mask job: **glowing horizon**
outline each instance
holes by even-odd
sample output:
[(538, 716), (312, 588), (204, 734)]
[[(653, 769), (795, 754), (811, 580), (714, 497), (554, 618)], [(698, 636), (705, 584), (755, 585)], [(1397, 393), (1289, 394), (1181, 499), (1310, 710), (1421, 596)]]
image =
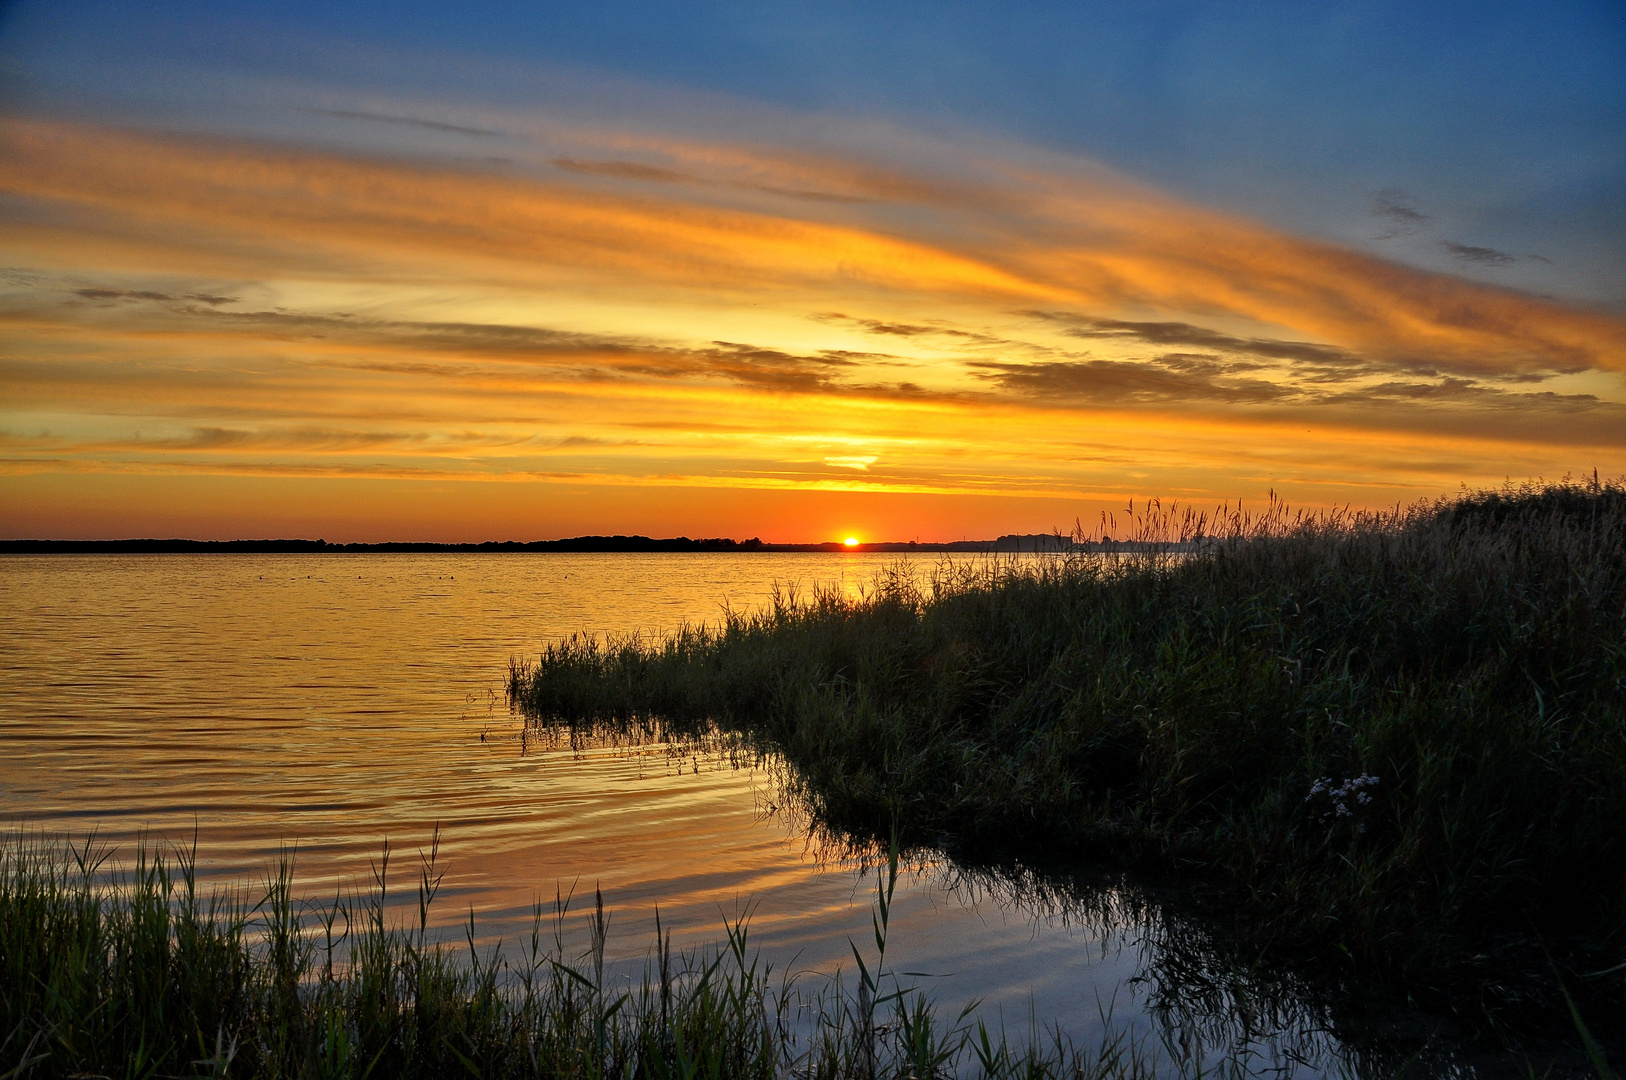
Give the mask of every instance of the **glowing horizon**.
[(284, 107), (299, 133), (144, 120), (117, 124), (47, 111), (0, 113), (3, 380), (0, 534), (8, 537), (319, 536), (331, 541), (541, 539), (594, 533), (940, 541), (1070, 529), (1136, 497), (1210, 505), (1280, 496), (1300, 506), (1384, 506), (1527, 477), (1626, 472), (1626, 319), (1610, 308), (1411, 264), (1179, 197), (1087, 157), (1002, 138), (951, 138), (783, 110), (721, 132), (706, 118), (723, 106), (678, 104), (648, 123), (532, 107), (481, 111), (325, 89)]

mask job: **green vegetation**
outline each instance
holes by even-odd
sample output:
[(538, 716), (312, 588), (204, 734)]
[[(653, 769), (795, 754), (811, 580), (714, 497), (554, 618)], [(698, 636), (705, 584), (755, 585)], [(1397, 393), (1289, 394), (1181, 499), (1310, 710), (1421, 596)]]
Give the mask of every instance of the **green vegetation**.
[[(1464, 986), (1504, 1013), (1553, 1011), (1602, 1076), (1617, 1042), (1626, 955), (1626, 486), (1593, 482), (1479, 493), (1387, 514), (1222, 516), (1142, 510), (1121, 553), (941, 567), (925, 582), (900, 568), (858, 602), (823, 593), (655, 642), (571, 640), (512, 672), (510, 694), (537, 724), (709, 738), (776, 755), (790, 791), (825, 828), (954, 849), (964, 863), (1082, 854), (1170, 872), (1235, 920), (1203, 919), (1194, 948), (1172, 949), (1153, 980), (1249, 1000), (1247, 969), (1214, 943), (1230, 934), (1242, 955), (1309, 954), (1463, 998)], [(17, 834), (0, 844), (0, 1078), (105, 1076), (722, 1078), (1132, 1078), (1182, 1064), (1124, 1037), (1084, 1051), (1054, 1032), (1014, 1048), (964, 1017), (945, 1023), (884, 964), (897, 843), (877, 896), (875, 939), (855, 950), (857, 982), (804, 992), (757, 961), (743, 923), (727, 926), (722, 947), (680, 956), (658, 937), (641, 982), (606, 979), (604, 907), (586, 913), (586, 951), (567, 948), (565, 900), (504, 954), (436, 943), (429, 915), (440, 881), (432, 849), (417, 868), (415, 919), (394, 924), (385, 857), (371, 890), (313, 906), (297, 901), (288, 860), (255, 892), (199, 893), (192, 853), (136, 851), (120, 871), (97, 846)], [(1387, 1075), (1397, 1059), (1385, 1051), (1365, 1073)]]
[(808, 996), (773, 974), (750, 950), (746, 921), (728, 924), (723, 948), (677, 955), (660, 931), (642, 981), (631, 986), (605, 976), (605, 946), (610, 920), (599, 895), (586, 916), (588, 948), (574, 957), (566, 945), (567, 898), (556, 899), (550, 926), (539, 903), (533, 931), (516, 960), (475, 949), (471, 914), (466, 951), (436, 944), (428, 916), (441, 880), (433, 850), (420, 857), (414, 926), (389, 920), (387, 847), (370, 891), (322, 906), (296, 902), (291, 861), (285, 858), (253, 901), (243, 890), (200, 896), (191, 851), (159, 855), (142, 846), (123, 870), (107, 869), (107, 849), (16, 833), (0, 846), (0, 1077), (223, 1077), (328, 1078), (555, 1077), (579, 1080), (707, 1080), (789, 1077), (810, 1080), (915, 1080), (961, 1074), (996, 1080), (1127, 1080), (1155, 1075), (1159, 1059), (1146, 1042), (1112, 1034), (1085, 1052), (1054, 1031), (1017, 1050), (981, 1024), (941, 1024), (927, 999), (900, 986), (883, 959), (898, 849), (880, 875), (874, 947), (851, 994), (838, 982)]
[(1142, 509), (1119, 553), (941, 567), (924, 583), (901, 568), (856, 602), (832, 593), (781, 597), (770, 610), (652, 641), (571, 639), (511, 672), (510, 695), (537, 723), (675, 726), (735, 733), (789, 762), (790, 781), (819, 822), (871, 836), (900, 821), (906, 840), (986, 854), (1080, 853), (1181, 875), (1217, 895), (1253, 947), (1325, 957), (1497, 1005), (1543, 1002), (1562, 1011), (1558, 977), (1591, 1001), (1620, 1000), (1626, 949), (1626, 486), (1594, 480), (1475, 493), (1385, 513), (1291, 514), (1278, 504), (1259, 517)]

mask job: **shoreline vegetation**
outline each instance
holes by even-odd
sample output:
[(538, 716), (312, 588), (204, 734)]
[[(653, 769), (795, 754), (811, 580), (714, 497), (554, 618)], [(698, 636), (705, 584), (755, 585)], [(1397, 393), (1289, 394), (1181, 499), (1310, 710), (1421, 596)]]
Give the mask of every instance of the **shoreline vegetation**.
[[(571, 895), (536, 903), (529, 938), (483, 950), (477, 946), (473, 911), (465, 924), (465, 946), (447, 945), (430, 920), (444, 870), (438, 866), (439, 834), (417, 858), (415, 889), (391, 902), (390, 851), (386, 843), (369, 886), (318, 904), (295, 897), (293, 855), (286, 851), (257, 888), (198, 889), (195, 848), (139, 843), (120, 866), (106, 844), (18, 830), (0, 844), (0, 1077), (81, 1080), (90, 1077), (547, 1077), (618, 1080), (912, 1080), (971, 1075), (986, 1080), (1144, 1080), (1173, 1076), (1250, 1075), (1260, 1049), (1247, 1042), (1217, 1065), (1207, 1050), (1134, 1033), (1103, 1010), (1104, 1031), (1089, 1047), (1033, 1020), (1024, 1040), (971, 1017), (975, 1002), (946, 1023), (931, 997), (908, 984), (886, 956), (889, 916), (900, 863), (895, 841), (875, 869), (874, 934), (854, 943), (855, 977), (801, 979), (764, 963), (751, 944), (748, 912), (724, 923), (720, 944), (677, 952), (659, 922), (641, 976), (628, 979), (605, 970), (611, 915), (596, 889), (590, 908), (573, 913)], [(1283, 1062), (1270, 1059), (1264, 1072), (1278, 1076)]]
[(705, 740), (776, 762), (776, 781), (811, 827), (882, 856), (873, 936), (856, 941), (849, 977), (813, 987), (768, 968), (752, 950), (747, 919), (725, 924), (719, 945), (680, 955), (658, 931), (641, 979), (605, 980), (609, 912), (538, 903), (530, 939), (491, 949), (448, 946), (433, 931), (438, 848), (420, 854), (415, 893), (393, 891), (386, 848), (371, 885), (322, 903), (296, 898), (289, 855), (255, 888), (199, 891), (195, 850), (139, 845), (117, 866), (108, 847), (19, 831), (0, 839), (0, 1078), (113, 1076), (714, 1078), (1084, 1080), (1245, 1074), (1242, 1061), (1180, 1058), (1167, 1044), (1118, 1026), (1087, 1047), (1039, 1025), (1015, 1041), (908, 988), (886, 954), (886, 925), (900, 857), (942, 850), (968, 873), (1004, 866), (1068, 881), (1068, 866), (1149, 870), (1195, 903), (1193, 964), (1177, 950), (1162, 977), (1237, 995), (1242, 1015), (1272, 1007), (1253, 990), (1320, 970), (1342, 985), (1399, 987), (1404, 999), (1444, 1005), (1470, 1026), (1443, 1059), (1364, 1050), (1358, 1037), (1334, 1072), (1354, 1076), (1615, 1076), (1605, 1055), (1620, 1052), (1626, 948), (1626, 484), (1593, 480), (1479, 492), (1382, 514), (1195, 514), (1153, 505), (1131, 515), (1129, 541), (1040, 559), (942, 563), (925, 579), (900, 565), (859, 596), (781, 591), (770, 609), (658, 638), (569, 639), (510, 669), (509, 698), (528, 724), (556, 737)]
[(1085, 905), (1161, 928), (1146, 977), (1153, 985), (1149, 1028), (1114, 1018), (1114, 1002), (1097, 1002), (1101, 1029), (1085, 1043), (1032, 1015), (1016, 1034), (978, 1014), (976, 1000), (951, 1014), (886, 952), (901, 853), (896, 840), (863, 861), (874, 877), (873, 932), (851, 942), (855, 968), (826, 974), (776, 971), (751, 944), (750, 908), (723, 922), (721, 939), (697, 949), (676, 950), (656, 911), (654, 937), (639, 969), (607, 956), (612, 916), (600, 891), (573, 907), (574, 892), (535, 902), (529, 935), (481, 947), (471, 909), (458, 937), (431, 917), (442, 882), (438, 832), (408, 872), (416, 880), (404, 893), (392, 876), (389, 843), (372, 865), (372, 881), (321, 902), (295, 896), (294, 854), (287, 848), (256, 884), (199, 890), (196, 847), (139, 840), (125, 856), (106, 843), (18, 829), (0, 840), (0, 1078), (407, 1077), (571, 1078), (575, 1080), (1144, 1080), (1317, 1076), (1364, 1078), (1425, 1076), (1615, 1080), (1603, 1050), (1577, 1014), (1566, 1036), (1489, 1052), (1446, 1032), (1394, 1031), (1340, 1043), (1334, 1015), (1266, 968), (1238, 964), (1228, 944), (1181, 916), (1165, 922), (1134, 888), (1085, 887)]
[(1233, 920), (1241, 948), (1381, 981), (1498, 1026), (1533, 1016), (1567, 1020), (1570, 994), (1590, 1017), (1619, 1017), (1626, 989), (1626, 486), (1594, 479), (1466, 493), (1389, 512), (1295, 513), (1275, 502), (1260, 515), (1144, 507), (1129, 520), (1132, 543), (1114, 553), (940, 567), (925, 581), (902, 568), (881, 576), (865, 596), (779, 593), (771, 609), (653, 640), (572, 638), (511, 669), (510, 698), (535, 724), (729, 732), (783, 759), (813, 821), (848, 835), (878, 837), (897, 827), (906, 843), (974, 859), (1088, 858), (1177, 877)]

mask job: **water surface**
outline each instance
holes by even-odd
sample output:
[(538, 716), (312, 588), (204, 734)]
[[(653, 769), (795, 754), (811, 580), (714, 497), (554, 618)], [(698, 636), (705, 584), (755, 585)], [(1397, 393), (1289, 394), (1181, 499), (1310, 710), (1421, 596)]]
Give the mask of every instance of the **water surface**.
[[(826, 975), (851, 960), (848, 941), (868, 939), (873, 882), (854, 861), (812, 843), (777, 805), (771, 770), (679, 747), (581, 746), (524, 738), (502, 695), (508, 664), (572, 632), (657, 634), (767, 603), (775, 586), (862, 588), (898, 558), (887, 554), (500, 554), (13, 556), (0, 558), (0, 814), (15, 822), (130, 844), (139, 834), (197, 843), (202, 876), (221, 882), (261, 873), (286, 845), (297, 845), (300, 890), (315, 897), (367, 882), (384, 839), (395, 849), (399, 886), (410, 887), (411, 859), (439, 827), (446, 874), (439, 911), (448, 926), (475, 912), (481, 942), (514, 941), (529, 932), (536, 899), (601, 887), (614, 915), (611, 952), (635, 964), (652, 941), (654, 908), (689, 946), (719, 939), (723, 919), (750, 910), (753, 939), (779, 968)], [(977, 997), (985, 1014), (1025, 1033), (1030, 1022), (1058, 1025), (1081, 1043), (1099, 1037), (1104, 1018), (1158, 1038), (1198, 1040), (1198, 1056), (1238, 1048), (1238, 1014), (1223, 1002), (1199, 1017), (1171, 1006), (1168, 943), (1177, 931), (1155, 912), (1102, 901), (1074, 904), (1064, 894), (968, 876), (943, 859), (929, 859), (901, 881), (888, 957), (935, 993), (948, 1013)], [(1244, 1055), (1262, 1071), (1295, 1064), (1311, 1076), (1335, 1060), (1339, 1048), (1314, 1009), (1289, 1005), (1281, 1015), (1264, 1008), (1242, 1017)]]

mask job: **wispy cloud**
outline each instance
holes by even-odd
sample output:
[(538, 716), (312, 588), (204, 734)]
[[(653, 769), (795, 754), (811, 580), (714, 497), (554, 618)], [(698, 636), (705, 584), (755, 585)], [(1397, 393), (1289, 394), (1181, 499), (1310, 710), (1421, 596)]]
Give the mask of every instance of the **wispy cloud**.
[(1138, 363), (1092, 360), (1014, 364), (982, 363), (988, 378), (1005, 389), (1046, 399), (1061, 399), (1099, 405), (1113, 405), (1125, 402), (1166, 404), (1219, 403), (1257, 403), (1279, 401), (1294, 395), (1291, 388), (1256, 378), (1239, 377), (1217, 362), (1201, 363), (1182, 357), (1173, 363), (1155, 362)]
[(1031, 312), (1034, 316), (1068, 324), (1063, 333), (1073, 337), (1149, 344), (1162, 347), (1173, 346), (1221, 350), (1226, 352), (1319, 364), (1345, 366), (1363, 364), (1361, 357), (1347, 349), (1309, 342), (1238, 336), (1183, 322), (1139, 322), (1099, 318), (1056, 312)]
[(171, 302), (182, 301), (195, 301), (213, 306), (237, 303), (237, 297), (195, 293), (187, 293), (178, 295), (148, 290), (127, 290), (107, 288), (89, 287), (74, 290), (75, 295), (83, 299), (94, 301), (118, 301), (125, 300)]
[(690, 183), (703, 182), (699, 177), (676, 170), (629, 161), (584, 161), (567, 158), (555, 158), (550, 161), (554, 166), (568, 172), (630, 180), (664, 183)]
[(392, 115), (360, 110), (301, 107), (295, 107), (296, 111), (333, 118), (414, 127), (426, 130), (486, 138), (501, 137), (503, 133), (495, 130), (415, 117)]
[(1517, 257), (1495, 249), (1447, 241), (1441, 241), (1441, 246), (1453, 257), (1466, 262), (1496, 266), (1507, 265), (1517, 261)]
[(1413, 234), (1425, 227), (1432, 221), (1431, 216), (1420, 211), (1411, 197), (1402, 189), (1388, 188), (1376, 193), (1372, 201), (1372, 211), (1374, 215), (1386, 221), (1392, 230), (1389, 236)]
[[(1384, 189), (1375, 195), (1372, 202), (1372, 214), (1387, 223), (1390, 231), (1375, 238), (1381, 240), (1412, 236), (1433, 231), (1433, 217), (1419, 210), (1410, 195), (1399, 189)], [(1521, 257), (1488, 247), (1462, 243), (1446, 239), (1438, 239), (1438, 246), (1449, 256), (1462, 263), (1482, 267), (1505, 267), (1521, 261)], [(1531, 261), (1550, 264), (1551, 260), (1539, 256), (1524, 256)]]
[(873, 202), (874, 198), (865, 195), (794, 187), (730, 177), (712, 178), (671, 168), (634, 161), (616, 160), (585, 160), (557, 157), (550, 160), (552, 166), (567, 172), (639, 182), (709, 186), (721, 186), (802, 200), (847, 204)]
[[(684, 289), (759, 295), (771, 289), (778, 303), (839, 294), (870, 305), (881, 288), (964, 313), (1019, 302), (1066, 306), (1106, 318), (1130, 308), (1213, 312), (1227, 319), (1296, 330), (1307, 339), (1382, 360), (1419, 356), (1461, 368), (1621, 365), (1626, 336), (1617, 320), (1273, 233), (1130, 188), (1068, 184), (1065, 177), (1023, 178), (1037, 193), (1023, 212), (1008, 211), (1020, 189), (990, 193), (988, 216), (964, 208), (910, 230), (855, 208), (848, 222), (674, 199), (622, 198), (613, 192), (278, 151), (12, 122), (5, 131), (0, 183), (15, 196), (56, 207), (56, 212), (97, 214), (131, 245), (206, 249), (210, 262), (237, 261), (263, 273), (280, 262), (336, 274), (366, 267), (371, 275), (439, 259), (445, 273), (504, 273), (534, 284), (559, 273), (587, 274), (575, 287), (630, 291)], [(884, 323), (918, 322), (851, 310)]]
[[(1270, 231), (1064, 161), (999, 161), (942, 148), (929, 166), (873, 156), (599, 133), (530, 177), (12, 117), (0, 126), (0, 244), (14, 270), (0, 284), (6, 474), (94, 469), (337, 476), (573, 477), (572, 484), (674, 484), (905, 493), (1101, 494), (1143, 484), (1222, 496), (1290, 480), (1318, 492), (1418, 490), (1426, 462), (1475, 462), (1490, 476), (1626, 463), (1626, 325), (1616, 318)], [(1395, 193), (1380, 217), (1424, 227), (1428, 216)]]

